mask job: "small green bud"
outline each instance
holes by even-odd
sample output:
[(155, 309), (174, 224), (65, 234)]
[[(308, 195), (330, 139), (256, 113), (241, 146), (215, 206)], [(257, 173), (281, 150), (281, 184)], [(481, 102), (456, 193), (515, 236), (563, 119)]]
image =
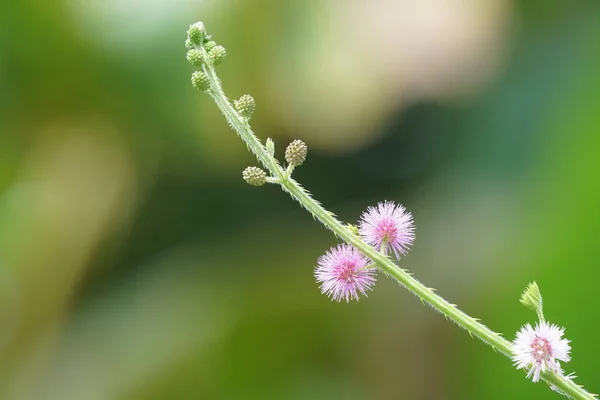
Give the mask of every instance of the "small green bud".
[(192, 65), (196, 66), (200, 66), (204, 63), (202, 54), (199, 50), (195, 49), (192, 49), (187, 52), (187, 59)]
[(194, 87), (201, 91), (207, 91), (210, 87), (210, 80), (208, 76), (205, 72), (198, 71), (194, 71), (196, 72), (193, 72), (191, 80)]
[(206, 38), (207, 34), (206, 30), (203, 23), (201, 22), (197, 22), (193, 24), (189, 27), (188, 33), (188, 37), (192, 43), (199, 45), (202, 44), (203, 40)]
[(520, 302), (525, 306), (530, 309), (536, 312), (541, 320), (544, 321), (543, 312), (543, 302), (540, 290), (536, 282), (531, 282), (527, 287), (521, 296)]
[(261, 186), (265, 184), (266, 180), (266, 172), (260, 168), (256, 167), (247, 167), (242, 173), (243, 179), (249, 184), (255, 186)]
[(193, 49), (195, 45), (194, 44), (188, 37), (185, 42), (185, 44), (186, 48), (191, 49)]
[(218, 45), (216, 43), (215, 41), (209, 41), (205, 43), (204, 46), (207, 52), (211, 50)]
[(270, 156), (273, 157), (274, 155), (275, 148), (274, 147), (274, 142), (271, 138), (267, 138), (266, 143), (266, 149)]
[(219, 45), (215, 45), (208, 53), (209, 57), (213, 65), (218, 65), (222, 63), (226, 56), (226, 51), (224, 47)]
[(250, 94), (245, 94), (238, 99), (234, 101), (234, 107), (238, 112), (245, 120), (249, 120), (253, 114), (255, 110), (256, 106), (254, 98)]
[(290, 143), (286, 149), (285, 154), (285, 158), (288, 163), (293, 166), (300, 166), (305, 161), (307, 153), (307, 146), (303, 141), (299, 140), (295, 140)]

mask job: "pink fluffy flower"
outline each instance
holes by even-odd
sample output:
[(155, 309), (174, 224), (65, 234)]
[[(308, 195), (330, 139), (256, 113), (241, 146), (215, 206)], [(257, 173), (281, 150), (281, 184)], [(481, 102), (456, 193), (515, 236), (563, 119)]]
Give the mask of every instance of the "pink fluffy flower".
[(369, 259), (363, 255), (355, 248), (347, 244), (343, 244), (332, 248), (318, 259), (318, 265), (315, 271), (315, 277), (321, 284), (320, 288), (322, 292), (336, 301), (355, 299), (359, 299), (359, 293), (366, 295), (366, 290), (370, 289), (375, 282), (375, 268), (369, 268)]
[(535, 328), (528, 324), (522, 327), (513, 342), (513, 360), (517, 369), (521, 369), (528, 368), (528, 372), (527, 377), (533, 377), (533, 382), (539, 381), (541, 373), (548, 370), (562, 375), (562, 370), (558, 361), (568, 362), (570, 359), (569, 355), (570, 349), (569, 340), (563, 339), (564, 329), (552, 324), (542, 321), (535, 326)]
[(368, 207), (366, 211), (362, 214), (359, 224), (359, 232), (365, 242), (386, 254), (391, 249), (397, 258), (407, 253), (409, 248), (413, 244), (415, 237), (412, 215), (401, 205), (390, 201), (380, 202), (376, 207)]

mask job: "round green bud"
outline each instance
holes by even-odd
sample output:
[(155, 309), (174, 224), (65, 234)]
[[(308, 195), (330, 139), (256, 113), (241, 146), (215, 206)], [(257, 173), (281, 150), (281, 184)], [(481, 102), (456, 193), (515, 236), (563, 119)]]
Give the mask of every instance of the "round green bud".
[(255, 110), (256, 106), (254, 98), (250, 94), (245, 94), (238, 99), (234, 101), (234, 107), (243, 118), (247, 120), (252, 116)]
[(208, 53), (209, 57), (213, 65), (218, 65), (222, 63), (226, 56), (226, 51), (224, 47), (220, 45), (215, 45)]
[(256, 167), (247, 167), (242, 173), (243, 179), (249, 184), (255, 186), (261, 186), (265, 184), (266, 180), (266, 172), (260, 168)]
[(194, 71), (196, 72), (193, 72), (191, 80), (194, 87), (201, 91), (207, 91), (210, 87), (210, 80), (208, 76), (205, 72), (198, 71)]
[(202, 54), (199, 50), (195, 49), (192, 49), (187, 52), (187, 59), (192, 65), (197, 66), (201, 66), (203, 63), (203, 58)]
[(206, 30), (203, 23), (201, 22), (197, 22), (193, 24), (189, 27), (188, 33), (188, 37), (192, 43), (199, 45), (202, 44), (203, 40), (206, 38), (207, 34)]
[(216, 42), (211, 40), (205, 43), (204, 46), (207, 52), (211, 50), (215, 47), (217, 46)]
[(307, 146), (303, 141), (299, 140), (295, 140), (290, 143), (286, 149), (285, 154), (285, 158), (288, 163), (293, 166), (300, 166), (305, 161), (307, 153)]

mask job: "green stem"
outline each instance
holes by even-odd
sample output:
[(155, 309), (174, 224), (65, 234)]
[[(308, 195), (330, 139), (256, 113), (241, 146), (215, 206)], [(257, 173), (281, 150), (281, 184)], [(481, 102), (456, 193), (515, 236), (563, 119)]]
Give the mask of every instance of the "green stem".
[[(245, 143), (249, 149), (279, 182), (283, 190), (287, 192), (327, 228), (344, 241), (358, 249), (382, 270), (415, 295), (423, 302), (428, 304), (471, 334), (509, 358), (512, 358), (512, 344), (497, 333), (492, 331), (476, 319), (466, 314), (411, 276), (409, 272), (400, 268), (384, 255), (363, 241), (315, 200), (293, 179), (286, 172), (274, 158), (269, 153), (252, 131), (249, 123), (240, 116), (225, 95), (220, 82), (213, 66), (205, 63), (202, 68), (209, 77), (211, 82), (211, 87), (208, 92), (225, 117), (229, 124)], [(563, 394), (574, 399), (593, 400), (595, 397), (562, 375), (547, 372), (542, 374), (542, 379), (558, 388)], [(197, 47), (208, 61), (208, 56), (202, 45)]]

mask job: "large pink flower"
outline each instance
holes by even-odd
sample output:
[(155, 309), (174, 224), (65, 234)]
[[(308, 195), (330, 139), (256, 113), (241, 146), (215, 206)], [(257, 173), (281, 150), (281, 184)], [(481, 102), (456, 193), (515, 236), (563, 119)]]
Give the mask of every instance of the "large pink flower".
[(359, 293), (366, 295), (366, 290), (370, 289), (375, 282), (375, 268), (369, 267), (369, 259), (363, 255), (355, 248), (347, 244), (343, 244), (331, 249), (318, 259), (318, 265), (315, 270), (315, 277), (321, 284), (320, 288), (322, 292), (336, 301), (355, 299), (359, 300)]
[(359, 232), (365, 242), (386, 254), (391, 248), (396, 258), (407, 253), (409, 248), (413, 243), (415, 239), (414, 226), (412, 216), (402, 205), (389, 201), (381, 202), (375, 207), (368, 207), (366, 211), (362, 215), (359, 224)]

